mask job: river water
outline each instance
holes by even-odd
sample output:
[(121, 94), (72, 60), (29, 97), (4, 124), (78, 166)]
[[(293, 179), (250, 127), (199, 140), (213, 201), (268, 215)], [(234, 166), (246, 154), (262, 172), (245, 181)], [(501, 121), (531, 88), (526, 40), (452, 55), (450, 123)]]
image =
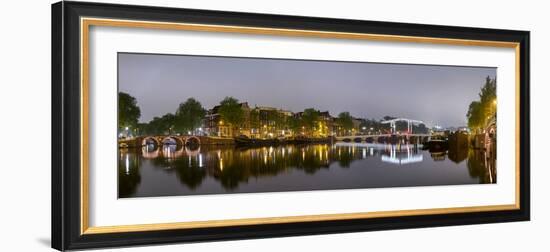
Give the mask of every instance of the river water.
[(188, 195), (319, 190), (448, 185), (479, 184), (496, 183), (496, 175), (495, 160), (487, 157), (484, 151), (469, 149), (452, 149), (442, 152), (433, 153), (411, 145), (368, 144), (364, 143), (337, 143), (332, 144), (291, 145), (267, 147), (234, 147), (204, 146), (191, 148), (168, 145), (157, 147), (151, 145), (138, 149), (120, 149), (118, 168), (118, 190), (119, 198)]

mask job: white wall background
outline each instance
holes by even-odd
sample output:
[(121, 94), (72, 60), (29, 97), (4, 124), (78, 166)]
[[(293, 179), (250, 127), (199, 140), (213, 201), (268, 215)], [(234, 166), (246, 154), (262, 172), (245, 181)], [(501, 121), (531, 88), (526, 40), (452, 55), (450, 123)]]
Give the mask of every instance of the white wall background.
[[(196, 0), (191, 1), (163, 0), (110, 0), (114, 2), (174, 6), (190, 8), (281, 14), (420, 23), (526, 30), (531, 30), (531, 44), (532, 168), (532, 221), (528, 222), (416, 229), (285, 238), (137, 247), (107, 250), (126, 251), (266, 251), (377, 251), (381, 250), (396, 251), (490, 251), (548, 251), (548, 228), (550, 224), (550, 181), (550, 167), (546, 160), (545, 141), (550, 141), (546, 133), (550, 123), (546, 107), (550, 107), (550, 78), (546, 61), (550, 54), (550, 28), (546, 1), (439, 1), (435, 0), (397, 1), (358, 1), (346, 0), (332, 1), (278, 0), (262, 1), (246, 0), (218, 1)], [(48, 251), (50, 238), (50, 30), (50, 0), (30, 0), (26, 1), (5, 1), (0, 9), (0, 136), (0, 238), (0, 251)], [(26, 145), (29, 141), (23, 141), (22, 135), (32, 137), (31, 145)]]

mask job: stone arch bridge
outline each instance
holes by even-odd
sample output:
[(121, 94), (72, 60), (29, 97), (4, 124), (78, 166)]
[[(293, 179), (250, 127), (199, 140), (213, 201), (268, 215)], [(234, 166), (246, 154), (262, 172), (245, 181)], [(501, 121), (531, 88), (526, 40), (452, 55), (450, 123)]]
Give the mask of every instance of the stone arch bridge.
[(165, 135), (157, 135), (155, 136), (141, 136), (130, 139), (123, 139), (118, 141), (119, 147), (140, 147), (144, 146), (148, 144), (153, 144), (157, 146), (168, 144), (180, 146), (187, 146), (210, 145), (222, 145), (233, 144), (234, 140), (231, 138), (224, 138), (205, 136), (187, 136)]
[(157, 146), (168, 144), (174, 144), (179, 146), (200, 145), (201, 143), (201, 136), (141, 136), (134, 139), (136, 146), (144, 146), (148, 144), (153, 144)]

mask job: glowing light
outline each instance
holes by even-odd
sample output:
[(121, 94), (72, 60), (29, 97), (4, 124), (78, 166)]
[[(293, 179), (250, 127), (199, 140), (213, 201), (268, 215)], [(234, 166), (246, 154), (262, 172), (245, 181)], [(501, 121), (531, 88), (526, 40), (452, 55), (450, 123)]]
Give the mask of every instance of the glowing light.
[(128, 176), (129, 172), (129, 155), (127, 155), (126, 158), (125, 162), (126, 166), (126, 173)]

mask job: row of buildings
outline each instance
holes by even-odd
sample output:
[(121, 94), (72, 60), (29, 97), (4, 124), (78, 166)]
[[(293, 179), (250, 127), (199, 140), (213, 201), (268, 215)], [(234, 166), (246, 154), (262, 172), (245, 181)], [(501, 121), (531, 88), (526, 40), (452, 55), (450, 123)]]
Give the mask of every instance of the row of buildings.
[(353, 128), (349, 129), (345, 129), (338, 124), (338, 119), (330, 115), (328, 111), (317, 111), (317, 120), (307, 126), (300, 123), (304, 112), (299, 112), (295, 113), (291, 111), (270, 107), (256, 106), (252, 108), (247, 102), (239, 103), (244, 113), (243, 122), (237, 127), (230, 125), (222, 119), (218, 111), (221, 106), (216, 106), (208, 111), (204, 121), (204, 125), (203, 134), (211, 136), (227, 137), (234, 136), (245, 135), (251, 138), (268, 138), (289, 137), (303, 135), (310, 137), (322, 137), (353, 134), (360, 130), (361, 124), (364, 120), (357, 118), (352, 118), (353, 124)]

